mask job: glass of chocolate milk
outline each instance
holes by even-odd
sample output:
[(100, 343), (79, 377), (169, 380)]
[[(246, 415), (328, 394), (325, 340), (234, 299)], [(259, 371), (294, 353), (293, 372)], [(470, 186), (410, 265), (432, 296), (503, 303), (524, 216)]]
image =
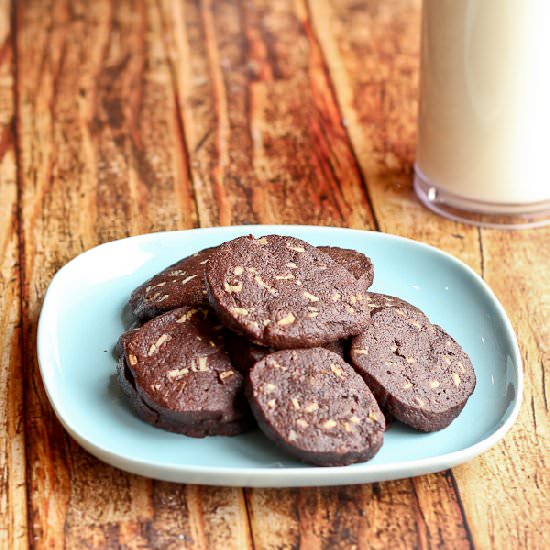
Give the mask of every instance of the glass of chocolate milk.
[(550, 222), (550, 0), (424, 0), (423, 6), (418, 140), (414, 182), (416, 194), (427, 207), (447, 217), (488, 227), (520, 228), (544, 225)]

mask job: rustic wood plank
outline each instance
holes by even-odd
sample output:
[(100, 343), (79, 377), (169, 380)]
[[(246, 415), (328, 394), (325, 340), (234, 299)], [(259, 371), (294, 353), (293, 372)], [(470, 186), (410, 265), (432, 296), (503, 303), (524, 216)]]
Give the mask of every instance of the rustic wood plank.
[(308, 549), (357, 548), (371, 549), (432, 547), (467, 548), (469, 544), (464, 533), (457, 501), (452, 497), (451, 478), (446, 476), (441, 482), (440, 476), (430, 475), (422, 478), (359, 486), (283, 490), (247, 489), (247, 494), (254, 540), (256, 548), (266, 549), (303, 547)]
[(159, 483), (123, 473), (96, 460), (66, 436), (47, 401), (33, 355), (35, 326), (45, 289), (55, 271), (78, 253), (100, 242), (143, 232), (193, 227), (198, 219), (192, 189), (189, 183), (185, 142), (176, 95), (162, 37), (161, 15), (155, 2), (30, 1), (17, 3), (17, 38), (19, 138), (24, 243), (23, 346), (28, 351), (25, 358), (26, 427), (32, 538), (37, 547), (99, 548), (180, 547), (185, 541), (191, 548), (206, 548), (209, 541), (224, 541), (227, 548), (244, 548), (248, 535), (247, 517), (241, 489), (224, 489), (212, 495), (211, 490)]
[(247, 505), (249, 512), (250, 526), (255, 550), (289, 550), (299, 547), (300, 539), (298, 516), (297, 490), (250, 489), (250, 488), (245, 490)]
[(455, 475), (476, 543), (482, 548), (545, 548), (549, 525), (550, 493), (550, 477), (544, 474), (550, 470), (550, 443), (549, 386), (544, 374), (550, 363), (550, 273), (549, 268), (550, 228), (518, 232), (482, 230), (484, 277), (504, 306), (516, 331), (522, 354), (525, 377), (523, 403), (517, 423), (504, 441), (477, 459), (454, 470)]
[(247, 512), (242, 489), (236, 488), (183, 485), (155, 482), (153, 496), (154, 518), (150, 525), (146, 525), (149, 546), (153, 548), (188, 548), (197, 549), (220, 548), (239, 550), (253, 547), (249, 528)]
[(202, 226), (236, 223), (310, 223), (370, 228), (373, 222), (358, 170), (324, 68), (319, 49), (308, 41), (308, 30), (298, 18), (292, 2), (234, 1), (184, 1), (165, 0), (161, 2), (166, 41), (179, 96), (186, 141), (191, 157), (191, 172)]
[[(529, 432), (513, 436), (512, 445), (518, 459), (501, 467), (501, 447), (453, 473), (362, 487), (296, 490), (246, 490), (222, 489), (151, 482), (101, 464), (68, 439), (53, 416), (30, 351), (24, 356), (27, 452), (32, 537), (37, 546), (97, 547), (283, 548), (388, 547), (470, 546), (464, 510), (480, 547), (499, 547), (516, 540), (536, 546), (544, 521), (544, 495), (549, 485), (539, 474), (547, 465), (540, 460), (548, 434), (541, 353), (547, 353), (536, 283), (524, 281), (519, 262), (505, 272), (532, 300), (528, 305), (521, 295), (507, 296), (507, 278), (498, 279), (498, 254), (524, 247), (527, 265), (543, 266), (543, 237), (531, 243), (517, 237), (513, 248), (491, 232), (483, 232), (481, 244), (477, 230), (442, 220), (420, 208), (410, 192), (410, 166), (413, 156), (417, 1), (369, 2), (302, 2), (153, 0), (130, 2), (17, 2), (18, 128), (23, 217), (23, 349), (32, 351), (38, 307), (51, 274), (75, 254), (101, 241), (151, 230), (250, 222), (292, 222), (373, 227), (425, 240), (457, 255), (488, 277), (513, 309), (520, 337), (525, 334), (532, 392), (519, 421)], [(2, 187), (3, 208), (10, 213), (15, 198)], [(536, 512), (525, 505), (534, 484)], [(0, 236), (13, 233), (1, 217)], [(513, 520), (517, 496), (524, 510)], [(505, 492), (500, 489), (499, 478), (511, 481)], [(0, 176), (5, 174), (5, 152), (0, 161)]]
[(13, 41), (9, 0), (0, 0), (0, 7), (0, 548), (27, 548), (27, 508), (25, 484), (25, 446), (23, 426), (23, 406), (21, 360), (21, 327), (20, 304), (21, 291), (19, 261), (19, 225), (17, 201), (17, 181), (15, 135), (15, 121)]
[[(548, 467), (542, 458), (548, 455), (547, 435), (548, 417), (544, 389), (543, 363), (548, 360), (548, 338), (546, 309), (538, 298), (547, 269), (543, 268), (548, 240), (548, 230), (513, 233), (483, 231), (442, 219), (419, 207), (411, 189), (411, 168), (414, 158), (419, 2), (415, 0), (393, 0), (389, 2), (334, 1), (308, 2), (316, 33), (322, 45), (347, 127), (371, 196), (376, 217), (382, 230), (426, 241), (459, 257), (484, 276), (503, 301), (514, 322), (528, 368), (525, 401), (517, 426), (504, 442), (473, 462), (453, 470), (448, 479), (438, 475), (414, 479), (414, 487), (429, 535), (422, 538), (423, 544), (432, 544), (438, 539), (448, 545), (454, 533), (465, 545), (470, 531), (475, 544), (483, 548), (500, 548), (517, 546), (536, 547), (541, 544), (547, 486), (537, 473)], [(447, 513), (433, 516), (441, 506), (450, 508)], [(510, 288), (521, 289), (521, 294), (509, 293)], [(501, 260), (513, 256), (514, 260), (508, 263)]]

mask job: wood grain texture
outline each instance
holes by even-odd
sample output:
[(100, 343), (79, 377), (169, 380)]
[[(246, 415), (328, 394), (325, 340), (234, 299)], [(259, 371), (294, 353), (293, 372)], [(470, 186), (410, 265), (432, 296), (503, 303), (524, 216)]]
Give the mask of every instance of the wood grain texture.
[(186, 1), (162, 0), (165, 39), (178, 94), (186, 141), (191, 159), (190, 166), (201, 226), (250, 223), (309, 223), (367, 228), (373, 227), (372, 217), (356, 164), (317, 45), (309, 40), (310, 31), (292, 1), (265, 2), (257, 0)]
[(549, 268), (550, 228), (511, 233), (489, 230), (481, 231), (484, 277), (504, 306), (516, 331), (522, 354), (525, 379), (522, 407), (517, 422), (505, 440), (475, 460), (455, 469), (455, 475), (476, 544), (481, 548), (545, 548), (550, 525), (550, 478), (547, 474), (550, 468), (550, 417), (548, 405), (550, 388), (547, 373), (550, 361), (550, 273)]
[[(0, 0), (0, 339), (0, 547), (77, 548), (305, 549), (360, 548), (542, 548), (549, 521), (548, 440), (548, 386), (543, 373), (549, 357), (548, 230), (511, 233), (483, 231), (439, 218), (421, 207), (411, 191), (411, 168), (414, 156), (420, 0), (97, 0), (26, 0), (12, 3), (13, 27), (8, 0)], [(233, 223), (307, 223), (383, 230), (428, 242), (458, 256), (486, 278), (506, 307), (518, 333), (526, 368), (525, 401), (517, 426), (504, 442), (477, 459), (450, 472), (406, 480), (360, 486), (279, 490), (220, 488), (162, 483), (123, 473), (96, 460), (65, 435), (46, 398), (34, 356), (36, 322), (44, 292), (55, 271), (74, 256), (98, 243), (143, 232)]]
[[(138, 233), (195, 226), (197, 219), (192, 189), (189, 183), (186, 151), (173, 83), (162, 38), (160, 12), (154, 2), (17, 2), (17, 27), (18, 95), (21, 198), (23, 221), (23, 348), (30, 351), (24, 355), (28, 481), (32, 541), (39, 547), (98, 548), (177, 546), (182, 540), (197, 548), (204, 548), (209, 540), (236, 540), (227, 548), (238, 548), (249, 532), (241, 489), (222, 490), (213, 495), (209, 489), (172, 486), (129, 475), (97, 461), (69, 439), (55, 418), (45, 395), (32, 351), (35, 345), (35, 327), (42, 297), (52, 274), (72, 257), (97, 243)], [(171, 501), (185, 503), (186, 516)]]
[(19, 262), (19, 220), (17, 202), (17, 184), (15, 138), (15, 119), (13, 47), (9, 1), (1, 0), (0, 5), (0, 548), (27, 548), (27, 516), (25, 479), (26, 473), (23, 422), (23, 405), (21, 359), (21, 326), (20, 303), (21, 292)]
[[(411, 188), (412, 163), (414, 159), (416, 97), (419, 36), (419, 0), (401, 0), (362, 2), (329, 0), (309, 3), (314, 28), (324, 51), (343, 115), (348, 121), (348, 131), (369, 189), (376, 217), (382, 230), (428, 242), (459, 257), (485, 278), (503, 302), (514, 323), (522, 349), (526, 370), (525, 400), (518, 423), (506, 440), (478, 459), (457, 468), (447, 476), (418, 477), (413, 483), (428, 531), (421, 541), (425, 547), (438, 538), (440, 543), (454, 547), (456, 535), (466, 545), (464, 537), (470, 530), (474, 544), (482, 548), (539, 547), (543, 530), (549, 526), (548, 481), (539, 475), (548, 469), (548, 412), (543, 363), (548, 361), (548, 292), (541, 298), (536, 289), (549, 288), (548, 263), (550, 233), (548, 229), (517, 233), (481, 230), (443, 219), (419, 207)], [(445, 513), (433, 514), (443, 503), (450, 507)]]

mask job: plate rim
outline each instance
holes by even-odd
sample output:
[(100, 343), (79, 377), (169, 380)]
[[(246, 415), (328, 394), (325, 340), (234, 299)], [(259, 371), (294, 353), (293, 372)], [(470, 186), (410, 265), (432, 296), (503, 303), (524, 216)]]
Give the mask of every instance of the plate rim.
[[(331, 485), (361, 483), (409, 477), (443, 470), (472, 459), (490, 448), (503, 438), (516, 421), (523, 399), (524, 374), (521, 354), (516, 334), (504, 308), (489, 285), (468, 265), (447, 252), (423, 242), (393, 234), (367, 230), (329, 226), (268, 224), (223, 226), (145, 233), (99, 244), (77, 255), (60, 268), (52, 278), (45, 293), (38, 322), (36, 351), (41, 378), (49, 401), (63, 427), (79, 444), (96, 457), (120, 469), (158, 479), (182, 483), (199, 483), (230, 486), (284, 487), (314, 485)], [(362, 467), (337, 466), (321, 468), (317, 466), (293, 467), (240, 467), (184, 465), (162, 460), (140, 460), (112, 450), (105, 446), (92, 441), (73, 424), (63, 408), (63, 400), (57, 399), (59, 391), (53, 383), (51, 353), (53, 344), (47, 334), (47, 329), (50, 319), (55, 318), (55, 308), (52, 304), (57, 288), (65, 273), (84, 256), (97, 254), (100, 250), (119, 245), (123, 242), (144, 240), (197, 233), (222, 233), (229, 230), (244, 234), (261, 232), (265, 234), (283, 232), (290, 234), (319, 231), (355, 233), (357, 237), (375, 234), (377, 239), (406, 243), (443, 257), (463, 270), (476, 281), (497, 311), (502, 322), (513, 353), (516, 393), (513, 407), (503, 415), (504, 422), (487, 436), (466, 448), (427, 458), (381, 464), (364, 463)]]

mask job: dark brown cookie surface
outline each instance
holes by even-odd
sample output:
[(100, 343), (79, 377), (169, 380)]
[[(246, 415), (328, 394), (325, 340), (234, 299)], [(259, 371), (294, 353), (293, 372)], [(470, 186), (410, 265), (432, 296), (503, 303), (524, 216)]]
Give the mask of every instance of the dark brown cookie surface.
[(426, 315), (419, 309), (408, 302), (397, 297), (379, 293), (369, 292), (367, 295), (367, 301), (372, 313), (376, 310), (380, 309), (389, 308), (400, 309), (404, 311), (407, 310), (412, 310), (424, 316)]
[(343, 266), (363, 285), (365, 289), (369, 288), (372, 284), (374, 280), (374, 267), (372, 262), (369, 257), (355, 250), (326, 246), (321, 246), (317, 248), (327, 254), (335, 261)]
[(142, 322), (135, 320), (125, 332), (121, 334), (119, 338), (113, 347), (112, 352), (114, 357), (118, 360), (122, 353), (123, 347), (123, 341), (135, 330), (142, 326)]
[(208, 300), (204, 278), (204, 272), (205, 266), (215, 248), (208, 248), (179, 261), (157, 274), (133, 291), (129, 301), (132, 312), (139, 320), (148, 320), (172, 309), (185, 306), (208, 305)]
[(475, 387), (475, 375), (470, 359), (458, 344), (441, 327), (431, 324), (426, 316), (414, 308), (390, 306), (372, 310), (372, 322), (364, 333), (353, 339), (351, 354), (352, 364), (363, 377), (373, 392), (380, 406), (395, 418), (412, 427), (424, 431), (434, 431), (447, 427), (461, 411)]
[(238, 238), (223, 245), (212, 255), (206, 270), (206, 278), (210, 302), (223, 323), (233, 330), (262, 345), (279, 349), (286, 348), (312, 347), (360, 333), (369, 323), (370, 315), (364, 291), (350, 272), (313, 246), (292, 237), (270, 235), (257, 239), (251, 236)]
[(121, 340), (122, 356), (119, 365), (119, 379), (123, 392), (129, 397), (131, 405), (140, 417), (156, 426), (195, 437), (203, 437), (207, 435), (234, 435), (243, 431), (249, 422), (242, 394), (242, 377), (232, 366), (224, 348), (223, 329), (209, 308), (203, 307), (195, 308), (185, 307), (173, 310), (153, 319), (141, 327), (130, 332)]
[(250, 426), (251, 421), (241, 418), (231, 421), (220, 423), (218, 419), (212, 418), (198, 418), (192, 422), (186, 422), (184, 426), (177, 415), (173, 416), (148, 405), (137, 391), (132, 373), (123, 358), (119, 358), (117, 365), (118, 382), (131, 407), (138, 417), (157, 428), (194, 437), (201, 438), (210, 435), (218, 435), (233, 436), (241, 433)]
[(378, 451), (383, 442), (384, 418), (371, 392), (359, 375), (336, 354), (322, 348), (278, 351), (267, 356), (250, 371), (246, 384), (246, 393), (256, 420), (266, 435), (289, 453), (303, 461), (325, 466), (342, 465), (369, 459)]
[[(231, 333), (226, 339), (226, 344), (233, 366), (243, 374), (246, 374), (253, 366), (267, 355), (276, 351), (272, 348), (260, 346), (235, 333)], [(324, 344), (323, 348), (338, 354), (342, 358), (344, 358), (345, 352), (345, 345), (344, 341), (337, 341)]]

